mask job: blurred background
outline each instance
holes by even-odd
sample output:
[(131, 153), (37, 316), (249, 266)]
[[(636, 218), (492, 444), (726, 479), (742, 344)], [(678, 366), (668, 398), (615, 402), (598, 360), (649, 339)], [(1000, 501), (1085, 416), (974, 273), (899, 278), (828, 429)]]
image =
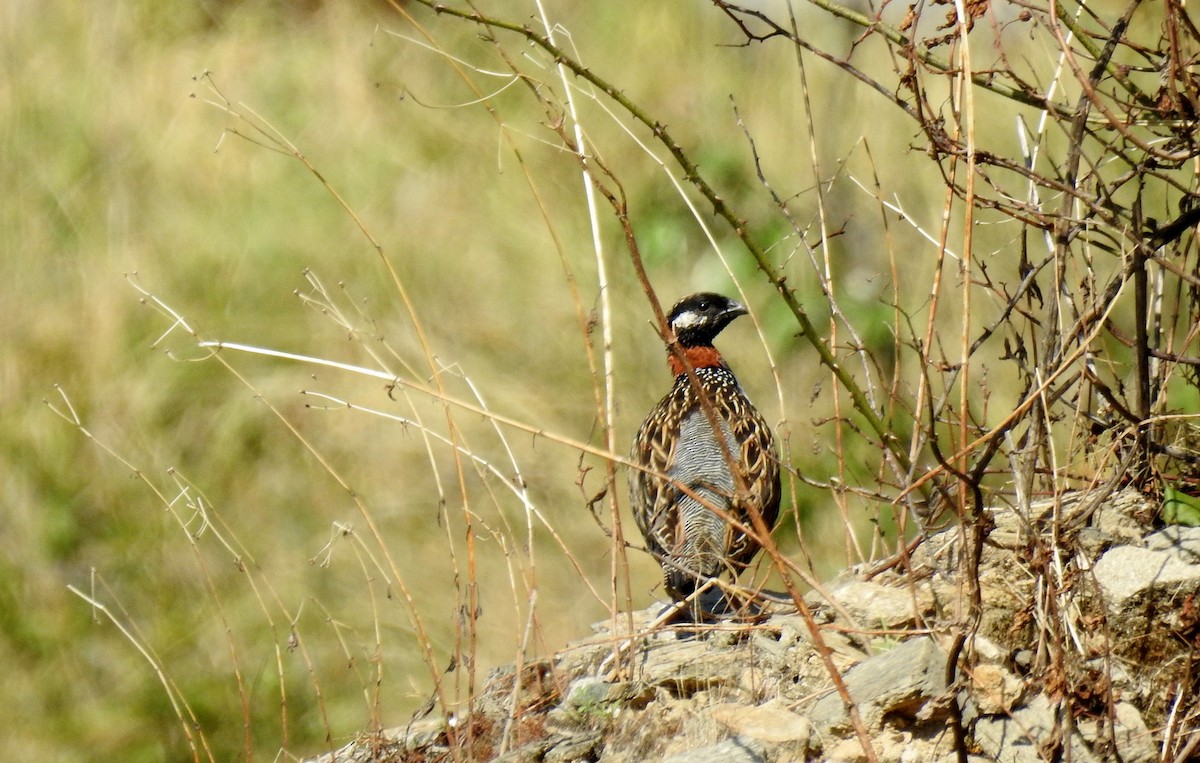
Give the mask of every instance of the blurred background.
[[(326, 751), (374, 724), (400, 725), (431, 698), (438, 675), (451, 699), (462, 696), (495, 665), (554, 652), (617, 609), (647, 606), (662, 594), (657, 566), (640, 550), (613, 551), (611, 494), (627, 513), (623, 471), (608, 496), (598, 404), (604, 331), (612, 334), (615, 447), (623, 455), (638, 423), (670, 383), (648, 305), (610, 208), (599, 202), (601, 258), (596, 256), (580, 170), (553, 130), (555, 119), (507, 69), (503, 55), (539, 76), (552, 105), (561, 103), (560, 83), (545, 57), (515, 38), (493, 43), (476, 27), (406, 5), (415, 23), (385, 3), (127, 1), (79, 5), (10, 0), (1, 9), (0, 150), (3, 162), (0, 355), (0, 462), (5, 538), (0, 547), (0, 658), (8, 710), (5, 751), (13, 760), (177, 760), (192, 757), (283, 759)], [(546, 2), (561, 44), (666, 126), (757, 233), (803, 297), (817, 297), (808, 257), (779, 219), (755, 172), (750, 136), (774, 190), (799, 211), (817, 244), (818, 183), (843, 307), (864, 327), (863, 340), (889, 358), (892, 288), (929, 289), (927, 277), (895, 257), (924, 240), (912, 224), (884, 227), (872, 185), (903, 201), (908, 218), (936, 230), (945, 191), (910, 145), (918, 140), (877, 95), (810, 61), (807, 92), (786, 46), (744, 45), (732, 24), (707, 4)], [(821, 426), (831, 409), (831, 388), (751, 260), (703, 205), (694, 214), (674, 184), (682, 173), (639, 147), (649, 133), (580, 94), (580, 119), (592, 148), (620, 181), (651, 281), (664, 305), (698, 289), (744, 295), (755, 311), (720, 342), (745, 387), (786, 440), (789, 462), (811, 480), (872, 484), (868, 460), (838, 455)], [(879, 549), (847, 540), (845, 519), (820, 488), (792, 479), (777, 539), (820, 578)], [(199, 347), (198, 340), (233, 342), (364, 366), (433, 388), (474, 407), (444, 407), (430, 394), (328, 366)], [(846, 54), (857, 32), (826, 16), (810, 36)], [(535, 23), (536, 6), (495, 5), (516, 23)], [(865, 512), (849, 523), (887, 528), (888, 517)], [(612, 313), (602, 320), (601, 260)], [(281, 143), (290, 140), (320, 178)]]

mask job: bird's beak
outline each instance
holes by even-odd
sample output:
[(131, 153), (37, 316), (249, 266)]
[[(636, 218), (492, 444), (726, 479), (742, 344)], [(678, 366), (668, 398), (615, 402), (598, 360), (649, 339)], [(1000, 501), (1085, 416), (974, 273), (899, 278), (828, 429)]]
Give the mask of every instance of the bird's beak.
[(745, 305), (730, 299), (730, 303), (724, 312), (731, 319), (735, 318), (739, 316), (748, 315), (749, 312)]

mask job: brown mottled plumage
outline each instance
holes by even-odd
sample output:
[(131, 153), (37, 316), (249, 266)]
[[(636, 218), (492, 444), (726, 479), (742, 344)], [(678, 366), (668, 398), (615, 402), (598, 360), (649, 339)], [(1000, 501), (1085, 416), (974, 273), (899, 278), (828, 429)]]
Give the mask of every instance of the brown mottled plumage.
[[(760, 545), (724, 520), (711, 506), (753, 529), (752, 512), (757, 512), (768, 529), (776, 521), (780, 498), (780, 470), (773, 434), (711, 342), (733, 319), (748, 312), (742, 304), (717, 294), (701, 293), (685, 298), (675, 305), (667, 319), (719, 420), (720, 439), (715, 435), (711, 420), (702, 407), (696, 388), (676, 356), (668, 358), (676, 380), (670, 392), (654, 407), (636, 435), (631, 460), (643, 468), (630, 470), (631, 510), (648, 547), (664, 567), (668, 591), (675, 600), (685, 599), (704, 581), (728, 571), (736, 575), (752, 560)], [(720, 595), (701, 600), (701, 609), (712, 615), (725, 607)], [(746, 488), (740, 495), (731, 459)]]

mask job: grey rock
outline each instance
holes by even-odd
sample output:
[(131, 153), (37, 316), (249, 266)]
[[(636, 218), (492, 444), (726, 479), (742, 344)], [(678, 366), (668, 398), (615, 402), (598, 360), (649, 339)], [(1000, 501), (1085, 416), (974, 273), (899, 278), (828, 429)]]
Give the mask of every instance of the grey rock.
[(538, 763), (544, 759), (550, 743), (544, 739), (510, 751), (498, 757), (494, 758), (493, 763)]
[(765, 759), (759, 750), (750, 741), (738, 737), (719, 742), (715, 744), (666, 757), (660, 759), (660, 763), (765, 763)]
[(1117, 546), (1108, 551), (1095, 563), (1094, 574), (1108, 601), (1114, 609), (1119, 609), (1131, 598), (1145, 593), (1156, 587), (1169, 586), (1178, 591), (1185, 589), (1194, 590), (1200, 589), (1200, 565), (1185, 563), (1173, 551), (1159, 550), (1129, 546)]
[(647, 651), (641, 679), (652, 686), (665, 686), (685, 696), (696, 691), (736, 682), (738, 675), (738, 652), (731, 650), (715, 650), (701, 640), (654, 643)]
[(399, 757), (405, 753), (420, 749), (427, 750), (434, 748), (445, 729), (445, 721), (441, 718), (429, 717), (415, 720), (406, 725), (382, 730), (363, 735), (358, 739), (333, 752), (323, 754), (309, 759), (308, 763), (371, 763), (378, 759), (378, 755), (395, 755)]
[(915, 622), (917, 615), (912, 594), (909, 589), (886, 586), (875, 582), (859, 580), (850, 580), (828, 592), (831, 598), (857, 618), (862, 625), (869, 627), (895, 628)]
[(811, 724), (809, 720), (789, 710), (784, 703), (774, 700), (757, 706), (734, 703), (725, 703), (712, 706), (709, 711), (716, 722), (741, 736), (773, 744), (790, 743), (801, 749), (807, 745), (811, 731)]
[[(1010, 715), (982, 718), (975, 724), (974, 736), (981, 749), (999, 763), (1040, 763), (1045, 759), (1038, 748), (1051, 740), (1055, 724), (1055, 709), (1045, 695), (1038, 695), (1026, 706), (1018, 709)], [(1126, 763), (1151, 763), (1159, 758), (1152, 737), (1138, 711), (1130, 703), (1122, 702), (1115, 706), (1116, 727), (1112, 736), (1115, 738), (1118, 758)], [(1070, 759), (1078, 763), (1089, 763), (1101, 760), (1092, 750), (1094, 745), (1098, 748), (1105, 742), (1096, 721), (1082, 721), (1071, 739)]]
[[(1123, 763), (1152, 763), (1159, 760), (1159, 750), (1153, 743), (1153, 738), (1140, 713), (1133, 705), (1127, 702), (1119, 702), (1114, 706), (1115, 726), (1112, 736), (1117, 748), (1116, 752)], [(1095, 720), (1080, 722), (1079, 727), (1080, 733), (1087, 742), (1098, 745), (1107, 744), (1108, 740)]]
[[(1155, 515), (1156, 507), (1141, 493), (1132, 489), (1124, 489), (1112, 494), (1097, 507), (1091, 518), (1092, 525), (1116, 542), (1124, 544), (1137, 543), (1145, 532), (1147, 519)], [(1090, 504), (1091, 500), (1083, 500), (1085, 510)]]
[(1000, 665), (986, 663), (977, 665), (969, 672), (971, 694), (980, 713), (987, 714), (1008, 713), (1022, 698), (1026, 687), (1022, 680)]
[(602, 735), (598, 732), (583, 734), (578, 734), (561, 739), (553, 744), (541, 759), (546, 763), (569, 763), (576, 761), (593, 759), (596, 751), (602, 743)]
[[(1066, 493), (1058, 503), (1040, 502), (1025, 511), (991, 509), (997, 526), (983, 547), (979, 569), (983, 611), (954, 690), (972, 739), (973, 762), (1040, 763), (1071, 709), (1049, 699), (1041, 679), (1044, 657), (1037, 617), (1045, 570), (1030, 564), (1030, 548), (1054, 548), (1064, 565), (1080, 572), (1062, 592), (1071, 596), (1058, 610), (1067, 626), (1068, 670), (1076, 682), (1104, 675), (1116, 699), (1113, 729), (1087, 712), (1076, 718), (1064, 757), (1078, 763), (1119, 758), (1127, 763), (1155, 762), (1162, 736), (1161, 721), (1148, 729), (1138, 709), (1161, 701), (1163, 687), (1185, 675), (1188, 644), (1177, 635), (1195, 624), (1193, 594), (1200, 594), (1200, 528), (1152, 528), (1153, 507), (1134, 491), (1083, 497)], [(663, 604), (598, 623), (593, 634), (520, 674), (518, 705), (545, 723), (528, 734), (508, 734), (505, 762), (580, 763), (599, 759), (609, 763), (760, 763), (808, 760), (817, 749), (821, 759), (865, 763), (866, 756), (812, 641), (807, 620), (784, 605), (765, 610), (756, 622), (723, 624), (680, 639), (680, 629), (655, 626)], [(824, 639), (862, 717), (878, 760), (890, 763), (953, 763), (956, 758), (945, 717), (952, 694), (945, 685), (947, 655), (925, 632), (883, 647), (869, 635), (879, 626), (903, 631), (917, 611), (923, 627), (942, 628), (962, 603), (961, 531), (950, 527), (914, 549), (909, 566), (884, 570), (866, 580), (846, 575), (805, 596), (819, 625)], [(326, 763), (366, 763), (383, 755), (449, 757), (444, 720), (426, 718), (397, 729), (365, 735), (344, 748), (316, 759)], [(473, 709), (497, 731), (508, 728), (517, 670), (509, 666), (490, 677)], [(1072, 542), (1051, 547), (1053, 523), (1077, 534)]]
[[(921, 636), (905, 641), (889, 651), (880, 653), (855, 666), (845, 674), (844, 681), (865, 723), (871, 728), (878, 728), (885, 714), (896, 713), (912, 716), (928, 701), (943, 694), (946, 690), (945, 679), (947, 656), (943, 649), (930, 638)], [(840, 695), (832, 691), (820, 699), (809, 714), (813, 724), (823, 731), (847, 725), (849, 721)]]
[[(1000, 763), (1042, 763), (1043, 759), (1039, 752), (1039, 746), (1050, 738), (1055, 726), (1055, 711), (1045, 695), (1037, 695), (1027, 706), (1017, 709), (1009, 716), (999, 716), (980, 718), (975, 724), (974, 737), (981, 750), (990, 758)], [(1095, 760), (1076, 738), (1072, 743), (1071, 760), (1075, 763), (1091, 763)]]
[(1184, 563), (1191, 564), (1200, 564), (1200, 527), (1187, 527), (1175, 525), (1167, 527), (1146, 537), (1146, 547), (1151, 550), (1168, 552)]
[(404, 742), (405, 749), (410, 750), (420, 749), (432, 743), (444, 733), (446, 725), (444, 718), (436, 717), (429, 717), (415, 720), (406, 726), (395, 729), (391, 732)]
[(626, 685), (622, 683), (610, 683), (594, 677), (584, 677), (572, 682), (568, 690), (565, 703), (570, 709), (584, 710), (601, 706), (623, 699), (626, 692)]

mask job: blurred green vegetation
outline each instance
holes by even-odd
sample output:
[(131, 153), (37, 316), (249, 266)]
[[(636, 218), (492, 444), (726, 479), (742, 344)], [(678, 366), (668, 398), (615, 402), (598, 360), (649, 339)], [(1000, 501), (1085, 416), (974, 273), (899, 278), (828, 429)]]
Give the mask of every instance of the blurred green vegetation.
[[(534, 178), (586, 312), (598, 306), (596, 271), (579, 173), (523, 87), (475, 73), (498, 118), (481, 108), (442, 56), (414, 42), (423, 38), (386, 4), (184, 3), (38, 4), (15, 0), (4, 9), (0, 150), (9, 183), (0, 205), (4, 284), (0, 379), (6, 410), (0, 425), (6, 536), (0, 556), (0, 642), (12, 759), (153, 761), (191, 756), (164, 682), (188, 703), (216, 759), (317, 753), (376, 723), (401, 724), (433, 691), (409, 608), (384, 578), (364, 517), (321, 459), (360, 496), (404, 576), (440, 670), (449, 660), (465, 584), (464, 505), (474, 518), (482, 609), (478, 672), (514, 659), (527, 632), (530, 655), (557, 649), (606, 615), (612, 546), (586, 509), (601, 484), (602, 463), (548, 438), (509, 429), (502, 444), (484, 416), (454, 413), (464, 447), (517, 480), (506, 454), (511, 447), (525, 485), (572, 556), (539, 524), (526, 548), (525, 511), (502, 480), (466, 470), (460, 482), (451, 450), (407, 426), (299, 394), (317, 390), (445, 430), (443, 407), (416, 394), (389, 399), (385, 383), (288, 361), (222, 354), (253, 386), (245, 385), (142, 299), (131, 279), (177, 310), (201, 336), (367, 365), (386, 345), (426, 376), (414, 326), (376, 251), (335, 199), (297, 160), (248, 140), (248, 125), (218, 107), (213, 82), (235, 110), (291, 139), (361, 219), (399, 272), (453, 397), (470, 401), (474, 385), (492, 410), (558, 437), (600, 445), (590, 377), (565, 267), (525, 177)], [(731, 25), (702, 3), (557, 3), (551, 9), (583, 59), (667, 125), (788, 270), (819, 321), (828, 321), (804, 255), (763, 199), (734, 101), (777, 189), (816, 218), (810, 140), (792, 52), (781, 46), (738, 47)], [(872, 176), (922, 225), (937, 227), (945, 192), (918, 150), (912, 126), (877, 116), (885, 105), (826, 66), (809, 71), (822, 181), (843, 173), (827, 194), (833, 271), (880, 358), (892, 353), (891, 289), (928, 290), (923, 270), (903, 268), (893, 285), (888, 254), (925, 247), (913, 229), (895, 223), (886, 243), (878, 205), (843, 176)], [(711, 228), (758, 313), (784, 388), (777, 392), (750, 323), (730, 329), (727, 354), (751, 394), (788, 435), (793, 464), (816, 481), (837, 475), (839, 458), (821, 425), (831, 411), (830, 383), (795, 338), (795, 328), (725, 229)], [(593, 103), (580, 101), (588, 137), (622, 180), (653, 281), (665, 303), (696, 289), (732, 290), (732, 282), (669, 180)], [(647, 308), (608, 210), (601, 209), (614, 317), (618, 451), (668, 382)], [(799, 484), (779, 541), (793, 554), (801, 526), (820, 575), (854, 560), (825, 492)], [(504, 71), (494, 48), (473, 27), (414, 12), (445, 48), (481, 67)], [(315, 294), (306, 270), (327, 285), (343, 311), (362, 314), (357, 335), (296, 297)], [(58, 384), (91, 434), (164, 492), (172, 511), (139, 478), (41, 402), (64, 408)], [(658, 567), (636, 550), (629, 555), (635, 607), (657, 596)], [(845, 481), (870, 485), (876, 478), (862, 453), (841, 456)], [(67, 586), (101, 600), (135, 636), (129, 638)], [(855, 31), (824, 18), (829, 44), (849, 44)], [(529, 588), (537, 587), (536, 627), (526, 631)], [(261, 401), (275, 405), (306, 441), (292, 433)], [(161, 678), (133, 642), (153, 652)], [(446, 684), (466, 681), (461, 665)]]

